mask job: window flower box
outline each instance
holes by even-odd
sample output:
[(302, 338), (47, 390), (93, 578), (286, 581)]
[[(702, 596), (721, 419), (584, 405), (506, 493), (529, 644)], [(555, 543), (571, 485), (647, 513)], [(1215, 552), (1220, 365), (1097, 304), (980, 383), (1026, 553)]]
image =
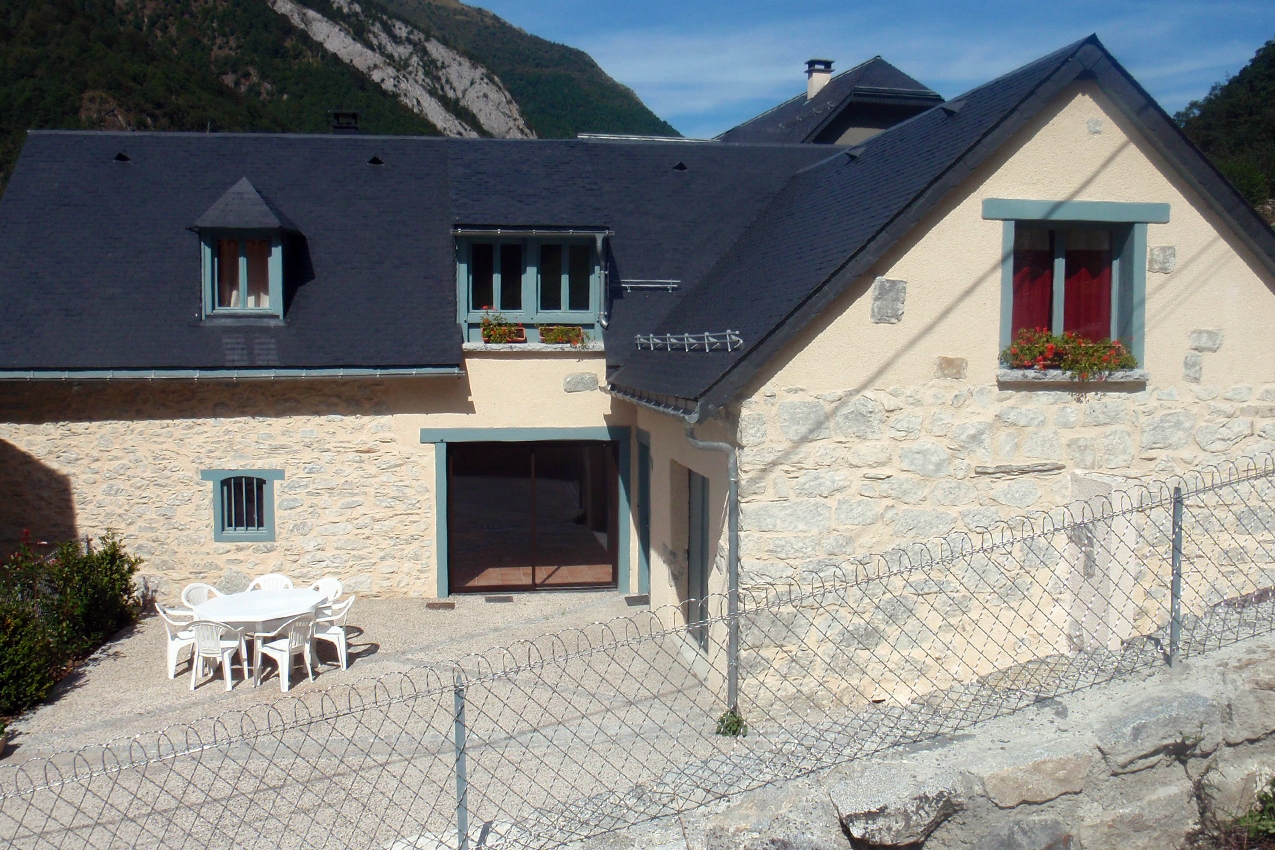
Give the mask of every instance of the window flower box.
[(541, 342), (547, 344), (566, 344), (575, 347), (581, 347), (586, 340), (583, 328), (579, 326), (569, 325), (539, 325), (537, 330)]
[(1042, 328), (1021, 328), (1013, 342), (1001, 353), (1000, 360), (1003, 367), (1020, 373), (1061, 374), (1080, 382), (1103, 381), (1114, 375), (1127, 373), (1138, 368), (1137, 361), (1121, 342), (1108, 339), (1088, 339), (1071, 332), (1055, 335)]
[(481, 331), (482, 341), (487, 344), (498, 344), (525, 343), (527, 338), (524, 326), (520, 323), (513, 323), (506, 319), (501, 313), (484, 313), (481, 325)]

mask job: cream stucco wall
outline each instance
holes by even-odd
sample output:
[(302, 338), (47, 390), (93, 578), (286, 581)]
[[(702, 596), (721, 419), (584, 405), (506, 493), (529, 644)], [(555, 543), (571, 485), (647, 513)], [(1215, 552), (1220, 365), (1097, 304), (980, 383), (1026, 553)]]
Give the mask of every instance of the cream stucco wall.
[[(8, 546), (27, 528), (35, 538), (73, 533), (96, 535), (112, 527), (146, 562), (142, 572), (159, 578), (162, 595), (171, 596), (192, 579), (234, 586), (255, 575), (277, 569), (304, 583), (331, 573), (360, 593), (433, 597), (437, 590), (438, 542), (434, 445), (421, 443), (421, 428), (560, 428), (629, 425), (633, 414), (599, 390), (566, 392), (566, 376), (591, 373), (603, 380), (602, 353), (468, 353), (461, 378), (243, 381), (239, 382), (99, 382), (7, 385), (0, 402), (1, 533)], [(271, 543), (217, 543), (212, 536), (212, 484), (200, 480), (201, 469), (280, 468), (286, 477), (275, 484), (276, 540)]]
[[(1156, 477), (1275, 448), (1275, 337), (1267, 330), (1275, 310), (1275, 281), (1203, 201), (1155, 152), (1095, 84), (1083, 82), (1067, 90), (949, 196), (870, 271), (781, 352), (743, 394), (736, 410), (741, 454), (745, 581), (780, 579), (805, 570), (826, 570), (850, 558), (919, 540), (980, 528), (1069, 501), (1072, 471), (1094, 469), (1128, 479)], [(1002, 223), (981, 217), (984, 198), (1169, 203), (1170, 223), (1148, 225), (1148, 247), (1173, 246), (1177, 262), (1170, 272), (1148, 272), (1144, 362), (1149, 383), (1094, 387), (1078, 395), (1070, 384), (1031, 388), (997, 384), (1001, 282)], [(875, 325), (870, 319), (872, 281), (879, 276), (908, 282), (902, 321)], [(968, 364), (963, 377), (939, 377), (938, 358), (960, 358)], [(1220, 331), (1221, 347), (1192, 345), (1193, 330)], [(1198, 379), (1183, 365), (1188, 356), (1203, 364)]]
[[(643, 408), (636, 410), (636, 427), (649, 434), (651, 451), (650, 595), (652, 608), (683, 604), (687, 598), (687, 560), (689, 495), (686, 474), (689, 469), (709, 479), (709, 551), (714, 553), (708, 584), (710, 594), (723, 594), (726, 589), (724, 532), (727, 506), (727, 461), (724, 453), (696, 449), (688, 443), (682, 420)], [(696, 438), (703, 440), (729, 441), (732, 435), (719, 423), (711, 423), (696, 429)]]
[[(818, 323), (790, 345), (763, 382), (770, 387), (802, 386), (812, 392), (921, 384), (934, 377), (936, 356), (967, 357), (970, 384), (994, 384), (999, 346), (1002, 222), (982, 219), (982, 201), (987, 198), (1168, 203), (1172, 209), (1169, 223), (1148, 225), (1148, 246), (1175, 246), (1177, 261), (1173, 273), (1147, 275), (1146, 367), (1157, 385), (1179, 383), (1190, 330), (1205, 327), (1223, 328), (1226, 341), (1221, 351), (1206, 358), (1205, 381), (1217, 385), (1275, 380), (1268, 323), (1272, 312), (1271, 280), (1229, 230), (1135, 130), (1095, 84), (1079, 84), (1058, 99), (934, 211)], [(870, 299), (861, 296), (877, 275), (908, 281), (905, 319), (896, 325), (869, 322)], [(1101, 133), (1089, 130), (1093, 121), (1100, 122)], [(1267, 368), (1256, 369), (1264, 356)]]

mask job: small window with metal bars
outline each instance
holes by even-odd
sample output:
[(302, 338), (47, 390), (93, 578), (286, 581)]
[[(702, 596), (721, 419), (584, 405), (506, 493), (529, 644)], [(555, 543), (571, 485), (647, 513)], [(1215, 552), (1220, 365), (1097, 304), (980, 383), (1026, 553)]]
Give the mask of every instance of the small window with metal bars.
[(222, 480), (220, 485), (222, 506), (222, 532), (243, 533), (259, 532), (265, 529), (264, 493), (266, 481), (260, 478), (245, 476), (233, 476)]
[(283, 478), (282, 472), (277, 470), (211, 470), (201, 473), (201, 478), (214, 482), (213, 502), (214, 541), (273, 541), (275, 537), (273, 509), (273, 482)]

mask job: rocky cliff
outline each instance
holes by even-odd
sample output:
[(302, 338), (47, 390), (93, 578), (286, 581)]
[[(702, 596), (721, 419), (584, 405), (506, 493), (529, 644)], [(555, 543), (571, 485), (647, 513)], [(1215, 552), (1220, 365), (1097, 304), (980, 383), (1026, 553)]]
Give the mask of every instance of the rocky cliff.
[(448, 136), (488, 135), (509, 138), (534, 137), (513, 98), (493, 73), (409, 24), (370, 6), (365, 8), (350, 0), (331, 0), (332, 15), (326, 16), (293, 0), (268, 0), (271, 7), (341, 60), (348, 63)]
[(585, 53), (526, 33), (486, 11), (458, 3), (427, 0), (8, 0), (0, 5), (0, 191), (4, 187), (29, 129), (172, 130), (207, 132), (328, 132), (333, 111), (359, 111), (361, 130), (366, 133), (512, 137), (574, 137), (577, 133), (676, 134), (624, 87), (607, 76)]

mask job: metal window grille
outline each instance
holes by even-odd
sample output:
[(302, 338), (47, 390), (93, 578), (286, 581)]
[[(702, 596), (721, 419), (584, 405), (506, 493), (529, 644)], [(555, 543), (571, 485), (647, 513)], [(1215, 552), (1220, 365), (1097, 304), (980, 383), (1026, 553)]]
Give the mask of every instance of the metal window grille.
[(743, 347), (744, 342), (738, 331), (729, 330), (719, 333), (714, 332), (674, 334), (640, 334), (635, 336), (636, 347), (640, 350), (695, 351), (732, 351)]
[(265, 491), (266, 481), (261, 478), (246, 476), (235, 476), (222, 479), (220, 491), (221, 503), (222, 531), (233, 533), (257, 532), (266, 530), (265, 509)]

